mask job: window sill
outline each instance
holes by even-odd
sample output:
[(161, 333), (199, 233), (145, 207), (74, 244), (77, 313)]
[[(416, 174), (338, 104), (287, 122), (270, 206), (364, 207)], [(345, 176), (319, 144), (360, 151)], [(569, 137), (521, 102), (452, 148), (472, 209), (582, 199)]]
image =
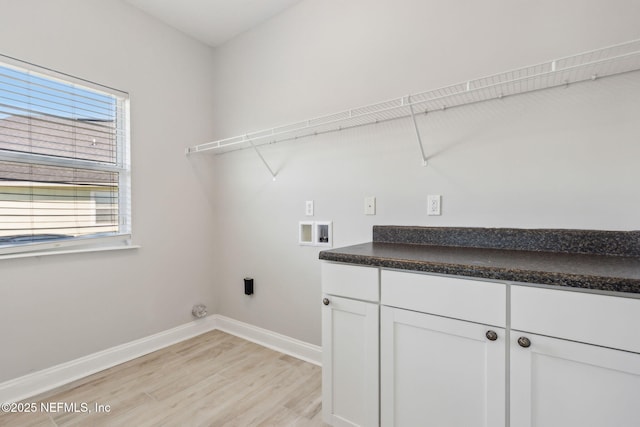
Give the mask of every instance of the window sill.
[(138, 249), (142, 247), (139, 245), (115, 245), (111, 246), (103, 246), (87, 248), (63, 249), (55, 249), (38, 251), (9, 254), (4, 254), (0, 255), (0, 260), (34, 257), (48, 256), (53, 255), (72, 254), (93, 252), (114, 251), (121, 250)]

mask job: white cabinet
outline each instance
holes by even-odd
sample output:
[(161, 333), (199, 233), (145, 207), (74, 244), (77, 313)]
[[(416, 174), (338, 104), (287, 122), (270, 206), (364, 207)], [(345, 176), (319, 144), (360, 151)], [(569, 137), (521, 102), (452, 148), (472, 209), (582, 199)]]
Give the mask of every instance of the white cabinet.
[[(637, 401), (640, 394), (640, 355), (634, 353), (512, 330), (511, 335), (511, 392), (510, 409), (511, 427), (567, 427), (571, 426), (588, 427), (637, 427), (640, 419), (640, 406)], [(526, 348), (521, 347), (517, 341), (520, 337), (528, 338), (530, 345)]]
[(505, 425), (505, 334), (504, 329), (401, 309), (381, 306), (381, 426), (410, 426), (482, 427), (499, 427)]
[(640, 299), (420, 273), (324, 262), (322, 266), (323, 304), (323, 418), (329, 425), (340, 426), (533, 427), (628, 427), (640, 425), (640, 336), (635, 325), (640, 325)]
[(505, 425), (506, 397), (506, 293), (505, 286), (501, 284), (432, 275), (383, 270), (381, 276), (381, 425), (391, 427), (415, 426), (478, 427), (501, 427)]
[(381, 304), (401, 308), (480, 323), (502, 327), (506, 326), (506, 288), (504, 284), (456, 277), (389, 270), (381, 270)]
[(635, 326), (640, 324), (640, 299), (563, 290), (513, 285), (511, 289), (511, 325), (512, 329), (608, 347), (640, 353), (640, 334)]
[(323, 299), (322, 312), (323, 380), (323, 420), (333, 426), (379, 426), (379, 309), (378, 300), (379, 290), (378, 269), (326, 263), (322, 264)]
[(512, 311), (510, 393), (510, 413), (511, 427), (564, 427), (569, 426), (592, 427), (637, 427), (640, 416), (638, 401), (640, 394), (640, 354), (636, 353), (640, 347), (640, 336), (634, 326), (640, 323), (640, 300), (628, 298), (518, 286), (513, 286), (511, 302)]

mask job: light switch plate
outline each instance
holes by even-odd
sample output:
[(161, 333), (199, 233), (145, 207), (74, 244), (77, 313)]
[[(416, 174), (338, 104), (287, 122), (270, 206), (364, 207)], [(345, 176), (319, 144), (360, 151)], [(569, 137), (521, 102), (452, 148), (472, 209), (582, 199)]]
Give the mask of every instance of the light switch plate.
[(305, 202), (305, 215), (308, 216), (313, 216), (314, 214), (314, 204), (313, 200), (310, 200)]
[(376, 213), (376, 201), (375, 197), (371, 196), (369, 196), (364, 198), (364, 214), (367, 215), (375, 215)]
[(428, 195), (427, 198), (427, 215), (430, 216), (436, 216), (441, 215), (441, 195)]

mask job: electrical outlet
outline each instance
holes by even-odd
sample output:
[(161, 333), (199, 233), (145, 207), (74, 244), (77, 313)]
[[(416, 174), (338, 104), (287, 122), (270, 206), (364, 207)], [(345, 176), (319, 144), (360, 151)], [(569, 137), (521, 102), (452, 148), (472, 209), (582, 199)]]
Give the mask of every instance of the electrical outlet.
[(364, 202), (364, 214), (367, 215), (375, 215), (376, 213), (376, 201), (375, 197), (371, 196), (367, 197), (365, 197)]
[(432, 216), (436, 216), (441, 215), (441, 195), (428, 195), (427, 198), (427, 215)]
[(308, 216), (313, 216), (314, 214), (314, 204), (313, 200), (311, 200), (305, 202), (305, 215)]

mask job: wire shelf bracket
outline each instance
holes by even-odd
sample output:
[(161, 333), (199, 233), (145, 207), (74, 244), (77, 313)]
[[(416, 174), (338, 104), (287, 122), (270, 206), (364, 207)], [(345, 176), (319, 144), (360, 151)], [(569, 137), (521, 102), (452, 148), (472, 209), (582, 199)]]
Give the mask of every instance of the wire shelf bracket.
[(269, 165), (261, 153), (252, 141), (248, 139), (249, 143), (261, 160), (266, 168), (267, 168), (272, 177), (272, 180), (275, 181), (276, 179), (276, 174)]
[(410, 94), (407, 98), (410, 110), (411, 116), (415, 131), (417, 140), (419, 146), (422, 159), (422, 165), (427, 167), (427, 157), (426, 157), (419, 128), (417, 123), (413, 106), (411, 103), (411, 97)]
[(416, 114), (427, 113), (504, 97), (556, 87), (565, 86), (573, 83), (594, 80), (605, 77), (640, 70), (640, 39), (557, 59), (550, 61), (444, 87), (437, 89), (376, 103), (298, 122), (205, 143), (185, 149), (187, 155), (204, 152), (218, 154), (250, 148), (254, 149), (275, 181), (276, 174), (266, 161), (258, 149), (261, 145), (293, 140), (402, 118), (411, 117), (424, 166), (428, 159), (425, 153), (423, 142), (416, 118)]

